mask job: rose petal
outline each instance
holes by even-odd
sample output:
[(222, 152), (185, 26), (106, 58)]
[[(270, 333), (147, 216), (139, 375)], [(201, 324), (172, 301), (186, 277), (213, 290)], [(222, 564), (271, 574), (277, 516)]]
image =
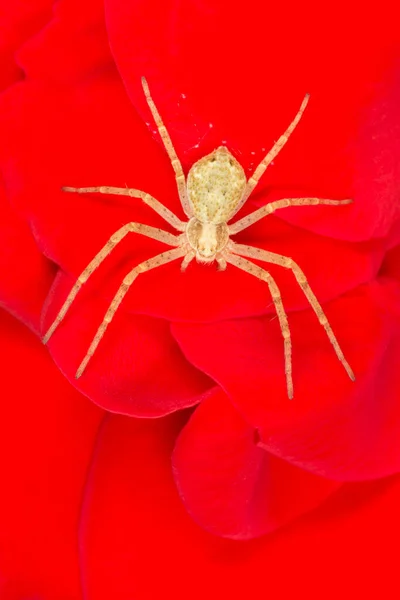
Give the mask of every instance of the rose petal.
[[(377, 238), (393, 234), (392, 227), (398, 222), (400, 215), (400, 125), (398, 117), (398, 108), (400, 100), (400, 72), (397, 64), (396, 70), (389, 70), (376, 87), (374, 95), (362, 110), (362, 116), (356, 137), (349, 152), (354, 164), (353, 182), (350, 197), (354, 199), (354, 205), (349, 208), (349, 213), (326, 207), (321, 212), (321, 207), (296, 207), (278, 212), (279, 216), (288, 222), (325, 235), (332, 235), (341, 239), (359, 240), (369, 238)], [(267, 200), (285, 197), (307, 197), (313, 195), (324, 197), (328, 196), (323, 189), (312, 192), (311, 189), (275, 189)], [(265, 204), (265, 197), (259, 197), (255, 200), (258, 206)], [(397, 230), (397, 244), (400, 238)]]
[(222, 392), (210, 397), (198, 407), (178, 438), (173, 455), (175, 478), (181, 496), (189, 512), (196, 521), (211, 533), (235, 539), (249, 539), (272, 531), (317, 506), (339, 487), (338, 483), (316, 476), (266, 452), (256, 445), (255, 430), (243, 421)]
[(398, 471), (400, 462), (397, 440), (400, 432), (400, 416), (397, 399), (397, 354), (399, 342), (399, 285), (392, 280), (382, 278), (381, 282), (370, 283), (326, 306), (327, 316), (356, 375), (356, 383), (351, 382), (335, 355), (323, 329), (310, 311), (289, 315), (293, 344), (294, 401), (287, 400), (284, 372), (282, 335), (277, 320), (260, 319), (229, 321), (207, 325), (173, 324), (172, 330), (184, 353), (192, 363), (211, 377), (223, 388), (246, 419), (258, 428), (263, 447), (280, 457), (320, 475), (339, 480), (350, 480), (384, 476)]
[[(171, 230), (169, 226), (139, 200), (93, 195), (66, 194), (61, 192), (62, 185), (84, 185), (110, 184), (124, 187), (125, 183), (150, 192), (178, 214), (180, 209), (170, 163), (162, 150), (157, 148), (134, 113), (117, 81), (100, 78), (84, 88), (84, 92), (67, 96), (65, 92), (26, 84), (9, 97), (5, 112), (13, 145), (4, 150), (4, 168), (10, 200), (19, 212), (29, 221), (41, 250), (66, 271), (77, 277), (114, 232), (127, 222), (136, 221)], [(129, 295), (123, 305), (129, 310), (174, 320), (211, 320), (248, 316), (272, 311), (265, 300), (264, 285), (252, 278), (244, 290), (238, 286), (237, 273), (230, 268), (223, 274), (193, 263), (183, 276), (176, 264), (147, 274), (135, 284), (138, 293)], [(235, 238), (240, 241), (292, 256), (299, 261), (322, 300), (332, 299), (358, 284), (369, 280), (376, 274), (382, 259), (384, 243), (368, 242), (356, 245), (327, 239), (284, 224), (280, 219), (271, 217)], [(165, 245), (131, 233), (99, 268), (107, 277), (98, 292), (109, 298), (129, 270), (128, 257), (132, 266), (164, 250)], [(288, 308), (305, 308), (304, 298), (292, 281), (292, 277), (277, 269), (277, 276), (289, 302)], [(37, 121), (36, 114), (45, 110), (45, 124)], [(126, 138), (135, 139), (135, 147), (126, 149)], [(326, 269), (331, 273), (329, 280), (319, 277)], [(320, 268), (316, 255), (324, 259), (324, 269)], [(157, 164), (157, 180), (151, 174)], [(84, 136), (78, 146), (75, 139)], [(287, 284), (291, 289), (290, 293), (285, 293)], [(36, 155), (41, 164), (35, 162)]]
[[(257, 195), (265, 204), (267, 187), (289, 189), (291, 198), (306, 194), (343, 198), (356, 196), (356, 207), (344, 217), (337, 211), (315, 211), (310, 227), (313, 231), (351, 240), (360, 240), (385, 235), (395, 215), (399, 216), (398, 185), (398, 155), (399, 129), (395, 119), (399, 94), (384, 88), (392, 87), (392, 64), (399, 57), (400, 46), (393, 3), (387, 3), (378, 11), (361, 11), (344, 1), (337, 2), (327, 30), (319, 4), (311, 0), (297, 4), (276, 3), (272, 6), (255, 0), (233, 7), (230, 1), (173, 3), (143, 2), (127, 3), (122, 0), (107, 0), (106, 15), (112, 51), (130, 97), (146, 121), (150, 118), (139, 80), (145, 74), (186, 170), (195, 161), (224, 142), (234, 153), (250, 174), (293, 118), (306, 91), (311, 93), (310, 103), (301, 123), (285, 148), (259, 184)], [(287, 216), (293, 222), (308, 228), (307, 214), (299, 210)], [(371, 130), (369, 119), (375, 132), (378, 119), (379, 138), (360, 150)], [(382, 95), (392, 103), (388, 114), (382, 103)], [(387, 125), (381, 130), (382, 120), (387, 118)], [(370, 169), (372, 160), (376, 160), (376, 168)], [(382, 83), (383, 91), (376, 86), (377, 81)], [(383, 181), (377, 181), (378, 168)]]
[(4, 90), (10, 85), (22, 78), (22, 74), (15, 60), (15, 51), (28, 39), (34, 34), (41, 29), (51, 16), (52, 0), (37, 0), (33, 3), (28, 3), (24, 1), (17, 0), (4, 7), (1, 16), (0, 53), (0, 63), (1, 67), (0, 72), (0, 90)]
[[(110, 301), (85, 288), (81, 293), (80, 302), (73, 305), (67, 317), (49, 341), (49, 347), (59, 367), (76, 387), (96, 403), (110, 411), (143, 417), (157, 417), (197, 403), (214, 387), (213, 382), (187, 362), (170, 332), (170, 325), (166, 321), (138, 315), (131, 315), (125, 311), (117, 311), (104, 336), (80, 379), (76, 382), (75, 375), (110, 305)], [(58, 277), (49, 299), (51, 311), (46, 314), (43, 331), (47, 331), (75, 281), (65, 277)]]
[(391, 249), (387, 254), (384, 262), (381, 268), (381, 272), (382, 276), (389, 277), (397, 280), (398, 282), (400, 279), (400, 244)]
[[(53, 17), (49, 24), (41, 30), (39, 34), (31, 38), (19, 51), (17, 56), (19, 65), (23, 68), (28, 78), (34, 80), (47, 80), (54, 84), (69, 84), (79, 82), (85, 77), (93, 75), (99, 67), (112, 66), (112, 62), (104, 20), (103, 4), (101, 0), (88, 0), (84, 3), (74, 0), (60, 0), (54, 4)], [(50, 45), (52, 49), (51, 54), (47, 53)]]
[(99, 409), (75, 392), (51, 363), (45, 350), (29, 331), (4, 312), (0, 311), (0, 343), (2, 414), (0, 425), (0, 444), (2, 493), (0, 497), (0, 571), (6, 582), (6, 590), (19, 590), (27, 598), (40, 598), (47, 600), (58, 598), (80, 598), (80, 580), (76, 534), (83, 488), (97, 430), (103, 414)]
[(54, 277), (54, 267), (39, 251), (29, 228), (25, 222), (15, 214), (6, 201), (4, 192), (0, 189), (0, 235), (2, 246), (2, 250), (0, 254), (0, 305), (10, 311), (32, 329), (35, 333), (39, 333), (40, 327), (40, 316), (43, 304)]
[(133, 598), (143, 600), (172, 596), (178, 600), (227, 597), (238, 598), (271, 594), (279, 598), (298, 597), (304, 589), (308, 598), (315, 600), (328, 593), (330, 597), (391, 597), (398, 584), (396, 553), (391, 551), (400, 533), (398, 514), (400, 479), (362, 484), (347, 484), (314, 512), (270, 536), (248, 542), (223, 539), (205, 532), (190, 519), (178, 495), (172, 478), (170, 457), (180, 425), (176, 417), (153, 421), (136, 420), (110, 415), (102, 428), (86, 492), (80, 533), (85, 597), (91, 600), (106, 598)]

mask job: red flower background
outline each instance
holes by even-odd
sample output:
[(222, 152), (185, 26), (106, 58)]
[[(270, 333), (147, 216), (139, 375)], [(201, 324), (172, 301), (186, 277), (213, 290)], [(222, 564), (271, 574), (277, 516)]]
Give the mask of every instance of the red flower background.
[[(1, 46), (1, 214), (0, 303), (7, 310), (1, 313), (2, 417), (1, 422), (0, 599), (128, 599), (230, 597), (273, 594), (277, 597), (398, 597), (397, 556), (392, 550), (399, 533), (400, 410), (396, 363), (400, 354), (400, 293), (399, 280), (400, 206), (399, 37), (395, 15), (381, 7), (380, 13), (352, 10), (344, 2), (325, 9), (313, 3), (273, 5), (252, 1), (237, 9), (227, 2), (58, 1), (15, 2), (4, 10)], [(162, 251), (163, 244), (133, 235), (120, 245), (88, 282), (49, 344), (50, 355), (38, 339), (54, 318), (78, 275), (111, 234), (127, 221), (169, 227), (138, 200), (62, 194), (61, 186), (126, 185), (148, 191), (183, 218), (171, 168), (141, 91), (140, 76), (145, 75), (185, 168), (224, 142), (250, 173), (292, 118), (305, 92), (312, 94), (309, 107), (287, 146), (268, 170), (242, 214), (279, 197), (355, 198), (352, 206), (291, 208), (269, 217), (241, 234), (238, 240), (293, 257), (305, 271), (357, 376), (356, 384), (348, 380), (323, 331), (290, 273), (270, 268), (281, 289), (293, 336), (294, 401), (286, 400), (281, 332), (265, 284), (229, 267), (225, 273), (193, 264), (181, 275), (178, 262), (146, 274), (135, 283), (80, 381), (73, 376), (122, 278), (133, 265)]]

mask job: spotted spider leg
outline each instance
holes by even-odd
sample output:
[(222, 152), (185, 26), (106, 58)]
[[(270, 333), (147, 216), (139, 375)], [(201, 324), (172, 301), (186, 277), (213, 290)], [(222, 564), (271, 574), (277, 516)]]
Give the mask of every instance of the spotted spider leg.
[[(156, 239), (169, 245), (179, 247), (179, 257), (184, 256), (182, 264), (183, 271), (194, 257), (194, 253), (190, 252), (181, 236), (175, 236), (163, 230), (137, 223), (129, 223), (114, 233), (105, 245), (95, 256), (79, 277), (52, 324), (42, 339), (46, 344), (65, 316), (81, 287), (120, 241), (130, 232), (135, 232)], [(107, 186), (99, 186), (95, 187), (62, 187), (63, 191), (74, 193), (96, 193), (129, 196), (141, 199), (175, 229), (181, 232), (185, 232), (186, 224), (182, 221), (164, 205), (149, 194), (140, 190), (129, 188), (122, 188)], [(142, 84), (146, 99), (175, 172), (179, 196), (186, 215), (191, 215), (189, 203), (187, 199), (186, 182), (182, 167), (168, 133), (152, 98), (146, 80), (142, 77)], [(84, 360), (81, 366), (77, 376), (81, 375), (88, 361), (94, 352), (109, 322), (107, 319), (107, 325), (102, 324)], [(156, 257), (136, 268), (136, 269), (146, 266), (145, 271), (165, 263)], [(123, 283), (117, 295), (122, 293)], [(109, 308), (108, 315), (115, 313)], [(169, 253), (165, 253), (167, 263)], [(119, 306), (123, 294), (115, 309)], [(160, 255), (162, 259), (165, 255)]]
[(229, 234), (233, 235), (245, 229), (266, 216), (273, 213), (279, 209), (291, 206), (322, 205), (345, 205), (354, 202), (350, 199), (337, 200), (313, 198), (290, 198), (273, 201), (240, 219), (234, 223), (229, 225)]
[(107, 242), (82, 272), (73, 287), (55, 319), (43, 338), (43, 342), (46, 344), (62, 321), (79, 291), (92, 274), (112, 251), (125, 237), (129, 233), (137, 233), (157, 240), (171, 246), (179, 246), (182, 244), (180, 236), (176, 236), (166, 231), (142, 224), (133, 222), (125, 225), (112, 235)]
[(275, 307), (284, 341), (285, 375), (286, 375), (287, 391), (289, 399), (293, 399), (292, 361), (291, 358), (292, 351), (291, 338), (288, 320), (283, 304), (279, 289), (273, 277), (265, 270), (251, 262), (240, 256), (232, 253), (225, 253), (225, 261), (249, 273), (266, 282), (269, 288)]
[(175, 174), (179, 197), (185, 214), (189, 217), (193, 216), (188, 197), (187, 190), (186, 181), (182, 166), (174, 147), (168, 132), (164, 124), (150, 93), (149, 87), (145, 77), (141, 77), (142, 85), (146, 100), (151, 112), (164, 145), (173, 167)]
[(119, 288), (110, 305), (85, 356), (76, 373), (75, 377), (78, 379), (83, 373), (91, 357), (92, 357), (108, 326), (111, 322), (118, 308), (129, 289), (132, 284), (139, 275), (150, 270), (168, 263), (184, 256), (187, 252), (185, 247), (181, 246), (180, 247), (169, 250), (141, 263), (135, 267), (127, 274)]
[(77, 188), (73, 187), (64, 187), (61, 189), (65, 192), (69, 192), (82, 194), (89, 193), (99, 193), (109, 195), (119, 195), (128, 196), (141, 199), (175, 229), (182, 232), (185, 230), (185, 223), (178, 218), (173, 212), (149, 194), (140, 190), (129, 188), (124, 188), (105, 186), (101, 186), (97, 187), (81, 187)]
[[(246, 245), (232, 243), (224, 255), (228, 263), (232, 261), (232, 253), (242, 256), (262, 261), (273, 264), (279, 265), (292, 271), (298, 283), (315, 313), (320, 323), (323, 327), (339, 359), (351, 380), (355, 382), (355, 376), (340, 347), (327, 318), (319, 302), (311, 288), (304, 273), (297, 263), (290, 258), (268, 251)], [(251, 263), (251, 268), (243, 263), (239, 267), (253, 275), (262, 279), (257, 272), (257, 268)]]
[(243, 195), (236, 209), (235, 214), (239, 211), (251, 194), (270, 163), (271, 163), (281, 150), (286, 143), (299, 122), (304, 112), (309, 100), (309, 94), (306, 94), (298, 111), (295, 117), (284, 133), (279, 138), (271, 149), (257, 167), (252, 175), (247, 182)]

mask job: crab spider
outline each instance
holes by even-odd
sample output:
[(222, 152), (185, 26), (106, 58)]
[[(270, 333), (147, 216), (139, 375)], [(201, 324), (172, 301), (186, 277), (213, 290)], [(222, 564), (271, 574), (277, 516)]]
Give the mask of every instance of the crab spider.
[(52, 324), (42, 339), (46, 344), (64, 318), (79, 290), (115, 247), (131, 232), (153, 238), (173, 248), (139, 264), (129, 271), (118, 289), (76, 374), (76, 379), (82, 375), (123, 299), (138, 276), (150, 270), (181, 258), (183, 272), (194, 258), (201, 264), (216, 261), (220, 270), (224, 270), (230, 264), (263, 281), (267, 284), (275, 306), (284, 342), (284, 355), (288, 398), (293, 398), (293, 391), (290, 329), (278, 286), (268, 271), (253, 263), (251, 259), (279, 265), (292, 271), (294, 276), (324, 329), (339, 359), (351, 380), (356, 378), (342, 351), (325, 314), (300, 267), (291, 258), (250, 246), (234, 243), (231, 237), (273, 212), (290, 206), (309, 205), (338, 205), (349, 204), (352, 200), (336, 200), (313, 198), (290, 198), (273, 201), (231, 224), (228, 224), (249, 197), (268, 166), (284, 146), (300, 120), (309, 100), (310, 95), (306, 95), (294, 119), (255, 170), (252, 176), (247, 180), (243, 168), (226, 147), (221, 146), (195, 163), (191, 168), (186, 179), (180, 162), (168, 133), (150, 93), (146, 78), (141, 79), (146, 100), (174, 170), (180, 200), (188, 221), (182, 221), (166, 207), (150, 195), (140, 190), (101, 186), (101, 187), (62, 188), (64, 192), (115, 194), (140, 198), (174, 228), (180, 233), (176, 235), (147, 225), (132, 222), (125, 225), (115, 232), (80, 275)]

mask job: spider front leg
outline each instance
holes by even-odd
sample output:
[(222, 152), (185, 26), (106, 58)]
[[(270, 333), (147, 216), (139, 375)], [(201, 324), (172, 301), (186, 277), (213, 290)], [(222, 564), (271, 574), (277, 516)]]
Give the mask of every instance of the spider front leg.
[(257, 167), (252, 175), (249, 179), (240, 202), (236, 209), (236, 213), (242, 207), (258, 183), (268, 166), (280, 152), (299, 122), (309, 101), (309, 94), (306, 94), (298, 111), (294, 119), (286, 130), (275, 143), (271, 150), (267, 154)]
[(185, 213), (188, 217), (192, 216), (192, 213), (187, 194), (186, 181), (182, 166), (174, 147), (171, 139), (158, 110), (150, 93), (149, 87), (145, 77), (142, 77), (142, 85), (146, 100), (155, 122), (159, 133), (175, 173), (175, 177), (179, 195), (182, 206)]
[(278, 265), (291, 270), (304, 293), (307, 299), (317, 316), (320, 323), (324, 328), (338, 358), (352, 381), (355, 381), (355, 376), (340, 347), (327, 318), (318, 300), (312, 290), (305, 275), (301, 269), (291, 258), (250, 246), (239, 244), (232, 244), (230, 250), (235, 254)]
[(181, 246), (167, 251), (141, 263), (130, 271), (123, 281), (112, 301), (83, 360), (78, 369), (75, 376), (78, 379), (83, 373), (91, 357), (92, 357), (108, 326), (111, 322), (118, 308), (129, 289), (132, 284), (138, 276), (140, 274), (170, 262), (184, 256), (187, 251), (185, 247)]
[(345, 205), (354, 202), (350, 199), (338, 200), (313, 198), (290, 198), (273, 201), (251, 213), (229, 226), (229, 234), (233, 235), (247, 228), (261, 219), (277, 210), (288, 207), (293, 206), (320, 205)]
[(291, 339), (289, 326), (279, 289), (274, 279), (267, 271), (247, 260), (237, 255), (227, 252), (224, 255), (227, 262), (267, 283), (273, 300), (279, 321), (284, 341), (285, 370), (287, 386), (287, 391), (289, 399), (293, 398), (292, 362), (291, 357)]
[(129, 188), (124, 188), (105, 186), (101, 186), (97, 187), (82, 187), (78, 188), (70, 187), (64, 187), (61, 189), (65, 192), (77, 193), (81, 194), (90, 193), (99, 193), (109, 195), (119, 195), (128, 196), (141, 199), (175, 229), (183, 232), (185, 229), (185, 223), (182, 221), (164, 205), (149, 194), (137, 189)]
[(80, 275), (52, 324), (42, 339), (46, 344), (64, 318), (69, 308), (83, 284), (88, 280), (90, 276), (99, 266), (115, 247), (118, 243), (122, 241), (128, 233), (134, 232), (157, 240), (171, 246), (179, 246), (181, 243), (180, 236), (176, 236), (168, 232), (149, 226), (133, 222), (125, 225), (112, 235), (106, 243)]

